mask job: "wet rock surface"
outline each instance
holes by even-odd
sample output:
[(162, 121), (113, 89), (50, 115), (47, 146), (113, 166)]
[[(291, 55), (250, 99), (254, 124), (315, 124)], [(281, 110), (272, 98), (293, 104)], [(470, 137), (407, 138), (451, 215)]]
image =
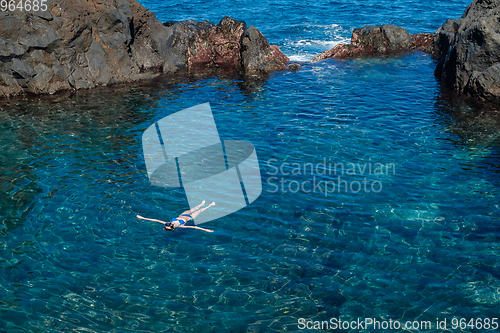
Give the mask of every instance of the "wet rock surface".
[[(248, 70), (248, 74), (263, 73), (285, 68), (288, 58), (282, 54), (277, 46), (270, 45), (255, 27), (247, 28), (245, 23), (225, 16), (219, 23), (187, 21), (162, 23), (157, 20), (155, 14), (133, 0), (96, 1), (76, 0), (49, 0), (48, 10), (35, 12), (0, 12), (0, 97), (7, 97), (26, 93), (51, 94), (63, 90), (89, 88), (153, 77), (161, 73), (173, 73), (203, 68), (223, 68), (241, 72)], [(243, 43), (243, 36), (258, 35), (257, 40)]]
[(354, 30), (351, 38), (351, 44), (338, 44), (333, 48), (319, 54), (312, 59), (313, 62), (329, 58), (337, 58), (342, 59), (366, 56), (380, 56), (394, 54), (400, 52), (411, 51), (417, 49), (430, 53), (432, 49), (434, 34), (421, 33), (413, 35), (409, 34), (406, 29), (392, 25), (384, 25), (380, 26), (370, 26), (359, 28)]
[(500, 102), (500, 0), (474, 0), (461, 17), (455, 20), (447, 20), (437, 31), (436, 41), (438, 53), (440, 60), (435, 72), (436, 76), (445, 84), (451, 88), (457, 93), (485, 102), (491, 102), (496, 103)]
[[(114, 0), (105, 2), (93, 0), (50, 0), (47, 10), (35, 12), (0, 12), (0, 98), (28, 93), (52, 94), (58, 91), (84, 89), (154, 77), (161, 73), (198, 72), (206, 70), (228, 71), (251, 76), (260, 75), (283, 69), (298, 70), (301, 64), (287, 64), (289, 60), (276, 45), (270, 45), (266, 38), (255, 27), (226, 16), (218, 23), (189, 21), (160, 23), (153, 13), (134, 0)], [(409, 34), (406, 29), (391, 25), (369, 26), (353, 30), (350, 44), (340, 44), (314, 57), (311, 62), (332, 58), (343, 59), (366, 56), (389, 56), (418, 49), (439, 59), (435, 74), (445, 84), (461, 95), (487, 102), (500, 102), (500, 0), (474, 0), (460, 19), (446, 21), (435, 34), (429, 33)]]
[(350, 44), (340, 44), (329, 50), (323, 52), (314, 57), (311, 62), (332, 58), (343, 59), (367, 56), (385, 56), (418, 49), (431, 55), (440, 60), (434, 73), (442, 82), (460, 96), (473, 99), (487, 103), (500, 103), (500, 0), (475, 0), (468, 7), (461, 18), (453, 20), (449, 19), (434, 33), (422, 33), (410, 35), (406, 30), (400, 27), (389, 25), (364, 27), (354, 30), (352, 36)]
[(134, 1), (116, 1), (104, 2), (77, 0), (69, 1), (52, 1), (46, 11), (30, 12), (17, 11), (0, 13), (0, 33), (3, 52), (0, 65), (0, 97), (28, 93), (54, 93), (61, 90), (87, 88), (119, 82), (125, 82), (139, 79), (150, 73), (162, 72), (165, 62), (166, 47), (161, 42), (168, 37), (169, 31), (156, 20), (155, 15)]
[(255, 27), (251, 26), (244, 32), (242, 39), (242, 57), (245, 73), (252, 74), (257, 74), (263, 72), (269, 72), (277, 70), (281, 70), (286, 68), (286, 64), (289, 60), (280, 50), (277, 46), (269, 44), (266, 38), (255, 28)]

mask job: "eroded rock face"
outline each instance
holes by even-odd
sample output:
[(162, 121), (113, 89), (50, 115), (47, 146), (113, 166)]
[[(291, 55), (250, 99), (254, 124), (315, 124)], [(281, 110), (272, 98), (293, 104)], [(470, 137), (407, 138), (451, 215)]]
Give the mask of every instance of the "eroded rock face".
[[(27, 93), (50, 94), (63, 90), (89, 88), (121, 82), (127, 82), (151, 77), (160, 73), (172, 73), (193, 68), (230, 68), (240, 72), (243, 68), (242, 37), (246, 30), (246, 23), (226, 17), (218, 24), (191, 21), (163, 24), (158, 21), (153, 13), (134, 0), (52, 0), (46, 12), (0, 12), (0, 98)], [(267, 43), (261, 51), (267, 55), (264, 60), (250, 60), (254, 63), (259, 62), (264, 72), (283, 68), (275, 64), (275, 59), (287, 59), (276, 46), (271, 46)], [(260, 56), (256, 49), (257, 45), (246, 45), (250, 53)]]
[(172, 34), (168, 40), (167, 44), (170, 51), (166, 58), (171, 57), (174, 62), (179, 61), (189, 68), (194, 67), (202, 68), (205, 67), (223, 67), (228, 68), (241, 69), (241, 56), (240, 52), (241, 46), (241, 37), (246, 27), (246, 23), (242, 21), (237, 21), (229, 17), (224, 17), (218, 25), (208, 22), (185, 21), (172, 24), (167, 23), (172, 30)]
[(391, 25), (385, 25), (381, 26), (376, 26), (362, 27), (364, 28), (354, 30), (351, 40), (351, 45), (356, 48), (363, 51), (368, 54), (370, 53), (375, 54), (384, 54), (386, 53), (409, 49), (411, 45), (410, 40), (410, 34), (403, 28)]
[(267, 73), (277, 70), (286, 69), (286, 64), (289, 60), (280, 50), (278, 46), (269, 44), (266, 38), (253, 25), (247, 28), (245, 22), (235, 20), (229, 17), (224, 17), (218, 25), (208, 22), (201, 22), (189, 21), (174, 23), (166, 23), (174, 30), (168, 44), (169, 48), (177, 50), (174, 54), (178, 54), (189, 68), (214, 68), (237, 69), (249, 75)]
[(384, 25), (382, 26), (371, 26), (360, 28), (354, 30), (351, 39), (351, 44), (338, 44), (332, 49), (321, 53), (312, 59), (313, 62), (329, 58), (338, 58), (343, 59), (364, 56), (379, 56), (414, 50), (419, 49), (425, 52), (430, 52), (435, 35), (423, 33), (410, 35), (406, 29), (392, 25)]
[(438, 29), (436, 40), (440, 61), (435, 72), (436, 76), (455, 91), (467, 97), (471, 97), (486, 102), (500, 102), (500, 0), (475, 0), (466, 10), (461, 18), (454, 20), (449, 20)]
[(241, 50), (242, 58), (242, 63), (246, 74), (258, 74), (264, 72), (270, 72), (276, 70), (281, 70), (286, 68), (286, 63), (289, 62), (289, 58), (284, 55), (276, 45), (270, 45), (265, 37), (255, 28), (255, 27), (251, 26), (246, 29), (242, 37), (242, 52)]
[(155, 15), (136, 2), (123, 0), (113, 1), (56, 0), (49, 3), (49, 10), (45, 12), (6, 12), (0, 13), (0, 91), (0, 97), (27, 93), (54, 93), (61, 90), (87, 88), (119, 82), (130, 81), (142, 78), (146, 72), (154, 73), (163, 71), (167, 49), (164, 42), (169, 34), (169, 30), (156, 20)]

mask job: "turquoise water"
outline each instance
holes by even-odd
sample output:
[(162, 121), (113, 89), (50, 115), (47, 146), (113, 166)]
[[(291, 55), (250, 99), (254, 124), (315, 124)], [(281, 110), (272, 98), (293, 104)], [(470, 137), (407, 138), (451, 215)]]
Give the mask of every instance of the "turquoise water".
[[(500, 300), (500, 116), (497, 110), (483, 110), (449, 95), (432, 76), (436, 62), (421, 52), (393, 58), (328, 61), (305, 65), (299, 72), (278, 72), (266, 79), (249, 81), (241, 78), (208, 76), (161, 78), (151, 81), (41, 98), (18, 99), (0, 102), (0, 219), (0, 331), (14, 332), (79, 331), (135, 331), (256, 332), (299, 331), (298, 318), (315, 320), (371, 318), (402, 321), (448, 319), (497, 317)], [(189, 207), (183, 191), (150, 186), (142, 154), (141, 135), (152, 123), (172, 113), (209, 101), (222, 139), (251, 141), (256, 148), (262, 170), (263, 192), (255, 202), (232, 215), (201, 225), (216, 231), (210, 234), (187, 229), (166, 234), (157, 223), (136, 220), (136, 214), (167, 220)], [(328, 15), (317, 8), (283, 2), (292, 18), (273, 28), (262, 15), (250, 22), (258, 7), (248, 6), (240, 16), (274, 37), (290, 55), (307, 56), (313, 49), (286, 42), (296, 37), (288, 29), (296, 24), (293, 17), (310, 13), (311, 22), (336, 23), (348, 32), (364, 18), (349, 12), (345, 4), (334, 2), (322, 5), (332, 9)], [(438, 2), (435, 12), (422, 12), (422, 5), (401, 1), (392, 3), (406, 10), (400, 19), (418, 30), (433, 30), (446, 17), (460, 16), (467, 3)], [(212, 19), (231, 13), (228, 4), (209, 10), (179, 3), (173, 16), (158, 11), (161, 20), (190, 18)], [(358, 171), (327, 175), (300, 171), (295, 167), (325, 162), (357, 165)], [(340, 178), (355, 188), (327, 193), (310, 185), (315, 181), (334, 183)], [(383, 5), (372, 19), (377, 24), (398, 19)], [(367, 178), (370, 191), (354, 191)], [(380, 175), (374, 170), (378, 162), (388, 167)], [(320, 27), (314, 40), (327, 40)], [(374, 172), (358, 170), (366, 164)], [(305, 187), (295, 192), (295, 183)]]

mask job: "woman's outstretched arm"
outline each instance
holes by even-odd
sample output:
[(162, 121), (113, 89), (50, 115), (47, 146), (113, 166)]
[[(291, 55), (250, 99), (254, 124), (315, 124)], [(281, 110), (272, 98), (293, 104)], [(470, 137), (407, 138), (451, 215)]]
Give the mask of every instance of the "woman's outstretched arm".
[(166, 224), (166, 222), (160, 220), (147, 218), (143, 217), (139, 215), (137, 215), (137, 218), (151, 221), (162, 223), (162, 224)]
[(214, 232), (213, 230), (201, 228), (202, 227), (193, 226), (189, 226), (181, 225), (178, 227), (183, 228), (189, 228), (201, 230), (207, 232)]

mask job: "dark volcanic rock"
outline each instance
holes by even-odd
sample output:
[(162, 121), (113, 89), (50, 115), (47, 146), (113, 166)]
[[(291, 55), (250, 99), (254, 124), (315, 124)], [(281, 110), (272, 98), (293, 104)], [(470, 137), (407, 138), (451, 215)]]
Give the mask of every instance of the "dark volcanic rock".
[(291, 70), (292, 71), (296, 71), (300, 69), (301, 67), (301, 65), (297, 63), (294, 63), (287, 65), (287, 69)]
[(436, 35), (435, 33), (420, 33), (416, 34), (412, 34), (411, 37), (411, 42), (412, 46), (411, 49), (417, 49), (429, 54), (437, 58), (437, 50), (436, 45), (434, 42)]
[(461, 19), (449, 20), (437, 31), (436, 43), (440, 60), (435, 72), (436, 76), (455, 91), (467, 97), (472, 97), (481, 101), (500, 102), (500, 0), (475, 0), (466, 10)]
[(410, 34), (403, 28), (391, 25), (384, 25), (379, 27), (377, 26), (362, 27), (364, 28), (354, 30), (351, 40), (351, 44), (352, 46), (361, 50), (368, 54), (384, 54), (409, 49), (411, 45), (410, 40)]
[(164, 42), (169, 34), (169, 30), (156, 20), (155, 15), (134, 1), (123, 0), (102, 2), (81, 0), (59, 1), (55, 0), (50, 3), (48, 11), (35, 13), (17, 11), (0, 13), (0, 96), (7, 96), (25, 93), (54, 93), (61, 90), (87, 88), (119, 82), (133, 81), (144, 77), (147, 72), (151, 73), (163, 71), (167, 50)]
[(208, 22), (201, 22), (191, 21), (179, 22), (171, 25), (172, 34), (168, 41), (168, 45), (169, 49), (175, 51), (166, 56), (175, 62), (179, 62), (190, 68), (195, 67), (223, 67), (237, 69), (239, 70), (241, 66), (241, 37), (246, 27), (246, 23), (242, 21), (237, 21), (229, 17), (224, 17), (218, 25)]
[[(46, 12), (0, 12), (0, 98), (27, 93), (54, 93), (61, 90), (88, 88), (122, 82), (128, 82), (151, 77), (161, 73), (172, 73), (193, 68), (230, 68), (239, 72), (244, 68), (242, 57), (242, 38), (247, 24), (225, 17), (218, 25), (208, 22), (170, 22), (163, 24), (156, 19), (155, 15), (134, 0), (112, 0), (108, 1), (86, 0), (52, 0)], [(270, 46), (266, 41), (266, 45), (261, 51), (265, 56), (263, 61), (259, 52), (253, 52), (259, 59), (255, 60), (246, 56), (247, 62), (258, 64), (264, 72), (282, 68), (276, 61), (287, 59), (276, 46)]]
[(280, 50), (278, 46), (270, 45), (265, 37), (254, 27), (250, 26), (245, 31), (242, 37), (242, 52), (241, 50), (242, 57), (242, 63), (246, 74), (258, 74), (263, 72), (266, 73), (276, 70), (281, 70), (286, 68), (286, 63), (289, 62), (289, 58), (284, 55)]
[(411, 35), (403, 28), (391, 25), (384, 25), (382, 26), (371, 26), (360, 28), (354, 30), (351, 39), (351, 44), (342, 44), (336, 45), (333, 49), (325, 51), (314, 57), (311, 61), (314, 62), (329, 58), (340, 58), (342, 59), (363, 56), (378, 56), (419, 49), (425, 52), (429, 52), (433, 44), (434, 34), (422, 34)]

